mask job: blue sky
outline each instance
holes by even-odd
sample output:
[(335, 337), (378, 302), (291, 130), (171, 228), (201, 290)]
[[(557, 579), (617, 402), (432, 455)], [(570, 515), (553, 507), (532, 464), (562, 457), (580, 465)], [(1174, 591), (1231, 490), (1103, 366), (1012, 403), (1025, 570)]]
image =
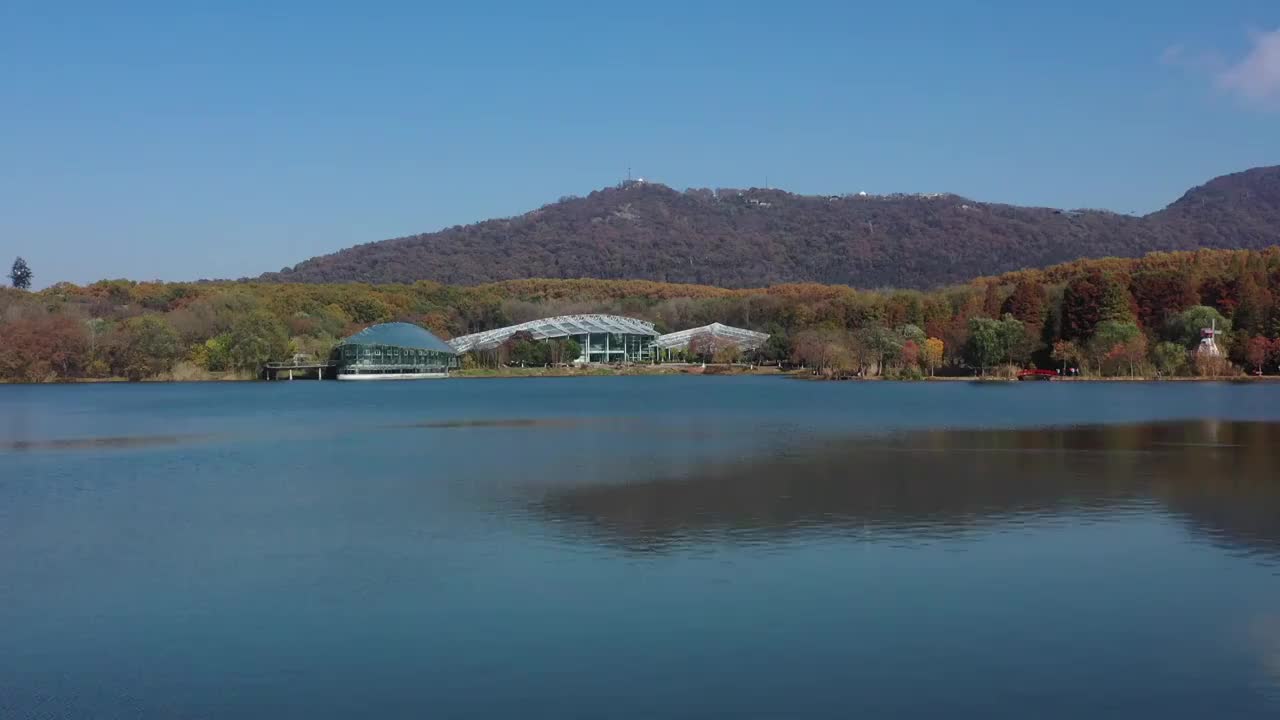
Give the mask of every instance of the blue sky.
[(617, 182), (627, 171), (680, 188), (769, 185), (803, 193), (952, 191), (985, 200), (1148, 213), (1214, 175), (1280, 162), (1280, 4), (1272, 0), (1116, 0), (874, 3), (681, 2), (461, 3), (384, 2), (373, 4), (310, 2), (75, 2), (8, 0), (0, 4), (0, 262), (20, 253), (32, 263), (39, 285), (113, 277), (166, 280), (251, 276), (350, 245), (506, 215)]

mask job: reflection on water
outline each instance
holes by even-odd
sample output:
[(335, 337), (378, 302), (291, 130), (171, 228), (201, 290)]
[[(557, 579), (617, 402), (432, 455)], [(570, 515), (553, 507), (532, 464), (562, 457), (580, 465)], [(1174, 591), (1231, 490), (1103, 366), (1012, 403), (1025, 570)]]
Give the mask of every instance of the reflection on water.
[[(964, 384), (816, 384), (749, 378), (636, 378), (555, 382), (378, 384), (300, 383), (70, 388), (0, 388), (0, 720), (11, 718), (529, 718), (1134, 718), (1278, 717), (1280, 697), (1280, 452), (1280, 386), (1241, 388), (1193, 384), (972, 387)], [(1233, 421), (1150, 422), (1191, 416)], [(1058, 417), (1062, 429), (1026, 429)]]
[(1277, 712), (1280, 713), (1280, 610), (1259, 617), (1254, 623), (1250, 640), (1255, 646), (1262, 659), (1263, 667), (1270, 680), (1259, 689), (1269, 697)]
[(182, 445), (212, 439), (212, 435), (145, 435), (135, 436), (78, 437), (74, 438), (52, 438), (32, 440), (15, 440), (0, 442), (0, 451), (22, 452), (76, 450), (117, 449), (136, 449), (141, 448)]
[(590, 425), (595, 426), (606, 425), (621, 426), (631, 421), (623, 419), (597, 418), (485, 418), (483, 419), (458, 419), (418, 422), (389, 425), (385, 429), (406, 429), (410, 428), (431, 429), (564, 429)]
[(1209, 539), (1251, 550), (1280, 554), (1280, 424), (1211, 421), (1004, 431), (944, 430), (899, 433), (883, 437), (857, 437), (728, 461), (696, 463), (651, 480), (623, 482), (605, 480), (549, 489), (536, 505), (548, 516), (569, 521), (593, 536), (634, 549), (660, 549), (705, 539), (750, 538), (762, 534), (817, 532), (945, 537), (995, 523), (1017, 523), (1064, 514), (1122, 513), (1157, 503)]

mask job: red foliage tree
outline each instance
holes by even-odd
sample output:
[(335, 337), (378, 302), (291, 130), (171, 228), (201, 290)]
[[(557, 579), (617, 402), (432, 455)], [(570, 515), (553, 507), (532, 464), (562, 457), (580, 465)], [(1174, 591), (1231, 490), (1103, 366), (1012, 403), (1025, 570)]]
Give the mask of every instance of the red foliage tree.
[(904, 343), (901, 352), (901, 358), (904, 368), (908, 369), (917, 367), (919, 365), (921, 349), (913, 340), (909, 340)]
[(994, 318), (1000, 317), (1003, 303), (999, 290), (998, 283), (993, 281), (986, 285), (983, 303), (983, 311), (986, 316)]
[(1130, 376), (1134, 376), (1136, 366), (1147, 357), (1147, 344), (1145, 336), (1141, 334), (1137, 334), (1125, 342), (1116, 344), (1108, 351), (1103, 362), (1113, 362), (1127, 365)]
[(1245, 351), (1245, 358), (1250, 366), (1254, 366), (1260, 375), (1263, 371), (1263, 367), (1272, 356), (1280, 353), (1280, 339), (1274, 342), (1263, 336), (1256, 336), (1248, 340)]
[(1042, 284), (1028, 280), (1021, 280), (1017, 284), (1009, 298), (1005, 300), (1000, 312), (1001, 316), (1005, 314), (1011, 314), (1016, 319), (1029, 327), (1037, 328), (1043, 323), (1045, 308), (1045, 291)]
[(50, 315), (41, 317), (18, 319), (0, 325), (0, 378), (31, 382), (68, 379), (80, 376), (89, 360), (89, 331), (83, 323), (63, 315)]
[(1064, 339), (1076, 341), (1088, 338), (1102, 318), (1103, 286), (1104, 281), (1100, 273), (1093, 272), (1079, 276), (1070, 281), (1064, 290), (1062, 308), (1062, 335)]
[(1205, 279), (1201, 284), (1200, 290), (1201, 304), (1216, 308), (1224, 317), (1232, 318), (1240, 302), (1240, 282), (1238, 278), (1234, 277), (1216, 276)]
[(1132, 319), (1134, 313), (1132, 296), (1128, 292), (1127, 283), (1123, 283), (1113, 274), (1104, 273), (1101, 269), (1092, 268), (1068, 282), (1064, 291), (1062, 309), (1062, 338), (1069, 340), (1087, 339), (1099, 323), (1105, 320), (1123, 320)]
[(1131, 277), (1130, 290), (1135, 302), (1137, 319), (1142, 327), (1150, 330), (1160, 328), (1168, 316), (1182, 311), (1197, 304), (1198, 298), (1191, 277), (1185, 272), (1170, 269), (1137, 272)]

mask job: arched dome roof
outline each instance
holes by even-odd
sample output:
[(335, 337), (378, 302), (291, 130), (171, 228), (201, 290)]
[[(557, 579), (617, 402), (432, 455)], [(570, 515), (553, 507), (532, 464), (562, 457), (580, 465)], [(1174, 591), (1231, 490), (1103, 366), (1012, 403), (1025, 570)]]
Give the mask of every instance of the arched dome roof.
[(374, 325), (341, 341), (341, 345), (380, 345), (442, 352), (453, 355), (457, 352), (442, 340), (430, 332), (414, 324), (402, 322), (394, 322)]
[(529, 332), (534, 339), (562, 338), (574, 335), (615, 333), (658, 337), (653, 324), (647, 321), (622, 316), (606, 314), (580, 314), (544, 318), (506, 327), (460, 336), (448, 342), (458, 352), (466, 352), (477, 349), (489, 349), (501, 344), (517, 332)]

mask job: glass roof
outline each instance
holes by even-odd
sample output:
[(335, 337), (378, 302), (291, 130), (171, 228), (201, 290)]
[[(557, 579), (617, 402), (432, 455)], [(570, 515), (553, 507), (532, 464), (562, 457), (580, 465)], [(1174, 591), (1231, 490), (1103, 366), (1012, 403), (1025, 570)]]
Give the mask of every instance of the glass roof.
[(401, 322), (394, 322), (371, 326), (341, 341), (340, 345), (380, 345), (442, 352), (456, 354), (452, 347), (433, 334), (417, 325)]
[(656, 346), (663, 349), (686, 347), (694, 337), (709, 337), (715, 339), (728, 341), (744, 349), (759, 349), (770, 336), (768, 334), (725, 325), (717, 323), (685, 330), (660, 336), (655, 342)]
[(454, 338), (448, 343), (458, 352), (465, 352), (475, 349), (489, 349), (501, 344), (517, 332), (528, 332), (536, 339), (555, 338), (592, 333), (609, 333), (658, 336), (651, 322), (617, 315), (593, 314), (559, 316), (535, 320), (520, 324)]

